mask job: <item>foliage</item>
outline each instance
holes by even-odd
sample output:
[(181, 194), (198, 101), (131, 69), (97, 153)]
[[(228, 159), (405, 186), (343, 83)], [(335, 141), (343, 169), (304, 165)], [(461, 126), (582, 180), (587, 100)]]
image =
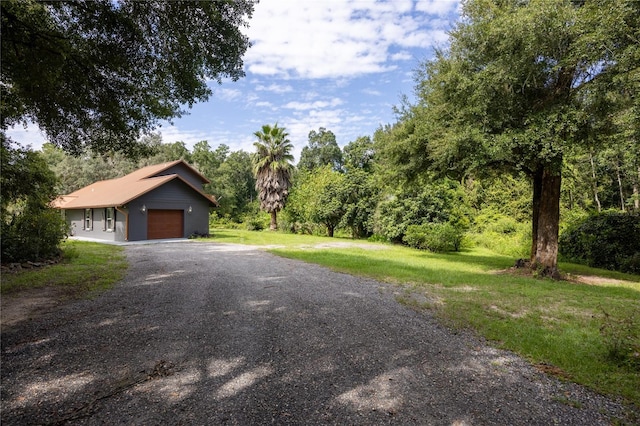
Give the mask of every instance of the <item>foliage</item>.
[[(610, 94), (636, 92), (640, 81), (636, 66), (640, 47), (631, 34), (639, 34), (639, 2), (617, 0), (612, 10), (609, 3), (591, 2), (577, 3), (560, 0), (510, 1), (471, 0), (463, 5), (463, 19), (451, 33), (449, 49), (437, 52), (435, 59), (426, 63), (416, 76), (418, 104), (404, 111), (398, 123), (377, 131), (381, 154), (398, 170), (397, 174), (412, 179), (430, 169), (448, 176), (471, 176), (482, 177), (500, 172), (525, 173), (533, 184), (532, 211), (532, 265), (542, 265), (549, 275), (557, 276), (557, 250), (561, 173), (564, 158), (574, 148), (605, 140), (612, 130), (611, 117), (627, 105)], [(593, 46), (608, 46), (604, 50)]]
[(374, 216), (374, 232), (385, 237), (390, 242), (402, 242), (408, 226), (413, 225), (420, 225), (432, 222), (449, 222), (464, 227), (466, 223), (463, 198), (459, 184), (449, 180), (443, 180), (435, 182), (426, 181), (411, 187), (398, 188), (392, 195), (382, 195)]
[(265, 221), (260, 218), (256, 216), (255, 216), (248, 218), (245, 223), (246, 223), (246, 229), (250, 231), (261, 231), (265, 229), (268, 225), (269, 224), (265, 225)]
[(344, 213), (338, 226), (342, 228), (349, 229), (353, 238), (361, 238), (371, 236), (374, 227), (373, 220), (377, 205), (379, 201), (379, 196), (380, 190), (373, 175), (367, 172), (366, 168), (347, 168), (347, 172), (345, 173), (346, 197), (343, 204)]
[(256, 182), (253, 173), (251, 155), (243, 150), (230, 152), (223, 160), (217, 169), (211, 174), (207, 175), (213, 182), (206, 186), (209, 192), (216, 195), (219, 202), (220, 206), (217, 210), (222, 214), (228, 214), (233, 220), (240, 221), (243, 215), (252, 210), (251, 203), (257, 199), (257, 193), (255, 187)]
[(57, 178), (56, 191), (58, 195), (68, 194), (93, 183), (97, 181), (111, 179), (123, 176), (134, 171), (139, 167), (137, 162), (121, 153), (98, 154), (91, 151), (83, 152), (76, 156), (66, 154), (62, 149), (56, 147), (52, 144), (47, 143), (43, 145), (41, 154), (47, 163), (48, 167), (53, 171)]
[(59, 249), (60, 244), (67, 235), (67, 226), (59, 211), (49, 208), (40, 208), (28, 205), (18, 214), (14, 214), (8, 223), (5, 218), (0, 224), (2, 237), (2, 262), (17, 262), (34, 261), (56, 257), (60, 254)]
[(531, 239), (531, 228), (530, 224), (517, 221), (513, 218), (497, 212), (491, 208), (486, 208), (474, 217), (474, 223), (467, 235), (469, 241), (480, 247), (484, 247), (502, 255), (509, 256), (513, 258), (529, 258), (531, 247), (530, 243)]
[(184, 142), (178, 141), (171, 143), (163, 143), (160, 134), (152, 134), (142, 139), (143, 142), (147, 147), (149, 154), (140, 160), (139, 165), (141, 167), (149, 165), (154, 165), (179, 160), (183, 160), (188, 163), (192, 163), (193, 161), (191, 153)]
[(376, 153), (374, 144), (372, 140), (369, 136), (361, 136), (356, 139), (345, 146), (343, 150), (343, 156), (344, 166), (347, 172), (355, 170), (362, 170), (368, 173), (373, 171), (373, 166), (375, 162)]
[(428, 223), (420, 225), (412, 225), (408, 226), (402, 241), (410, 247), (435, 252), (444, 252), (459, 251), (460, 249), (464, 233), (461, 229), (456, 227), (449, 223)]
[(323, 166), (328, 165), (334, 170), (341, 170), (343, 162), (342, 153), (337, 143), (334, 133), (321, 126), (318, 131), (313, 130), (308, 133), (309, 143), (302, 150), (300, 160), (298, 164), (298, 169), (310, 171)]
[(56, 179), (39, 153), (11, 146), (11, 142), (2, 137), (0, 186), (2, 193), (0, 212), (1, 253), (3, 262), (17, 262), (38, 260), (59, 255), (59, 245), (66, 235), (66, 225), (59, 212), (51, 208), (49, 204), (55, 196)]
[(300, 224), (295, 228), (312, 229), (314, 223), (324, 225), (328, 236), (332, 236), (336, 228), (342, 219), (345, 212), (345, 203), (349, 195), (349, 188), (346, 184), (345, 175), (334, 170), (331, 165), (325, 165), (310, 171), (301, 171), (293, 188), (287, 211), (289, 219)]
[(78, 153), (89, 146), (102, 153), (113, 149), (135, 155), (140, 147), (136, 142), (141, 133), (148, 133), (161, 121), (181, 116), (182, 108), (207, 99), (211, 92), (208, 80), (222, 81), (226, 77), (236, 80), (243, 76), (242, 57), (249, 45), (248, 37), (240, 31), (253, 12), (254, 2), (250, 0), (190, 2), (145, 2), (130, 0), (113, 1), (101, 0), (86, 2), (47, 2), (36, 0), (7, 0), (1, 2), (1, 80), (2, 100), (0, 129), (4, 130), (15, 124), (33, 121), (47, 134), (48, 140), (70, 152)]
[(256, 178), (256, 188), (259, 197), (261, 209), (271, 214), (270, 230), (277, 230), (277, 212), (283, 209), (286, 203), (291, 184), (292, 166), (293, 155), (291, 153), (293, 146), (288, 138), (288, 134), (285, 129), (275, 126), (263, 125), (261, 130), (253, 134), (259, 140), (253, 144), (257, 148), (253, 156), (253, 171)]
[(530, 218), (532, 206), (531, 205), (531, 182), (524, 175), (513, 176), (506, 174), (499, 177), (490, 176), (480, 179), (469, 176), (464, 183), (466, 196), (469, 204), (476, 211), (476, 215), (481, 215), (485, 212), (497, 213), (509, 218), (514, 221), (523, 222)]
[(589, 217), (584, 221), (569, 228), (561, 235), (560, 242), (561, 253), (570, 259), (585, 262), (591, 266), (640, 274), (640, 268), (640, 218), (640, 214), (628, 214), (617, 212), (604, 212)]

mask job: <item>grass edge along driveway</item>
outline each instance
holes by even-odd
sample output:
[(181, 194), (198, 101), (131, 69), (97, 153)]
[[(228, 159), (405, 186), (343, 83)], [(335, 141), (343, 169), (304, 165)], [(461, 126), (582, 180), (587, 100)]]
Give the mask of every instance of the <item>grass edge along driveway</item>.
[[(588, 276), (590, 284), (565, 281), (540, 280), (505, 272), (513, 263), (514, 259), (478, 249), (452, 254), (434, 254), (392, 245), (359, 242), (354, 240), (264, 232), (254, 232), (234, 230), (215, 230), (213, 239), (204, 241), (238, 243), (262, 246), (278, 255), (323, 265), (338, 271), (398, 284), (404, 293), (398, 300), (419, 309), (429, 308), (451, 327), (472, 328), (499, 347), (514, 351), (549, 373), (584, 385), (602, 393), (622, 397), (640, 408), (640, 370), (629, 359), (610, 357), (611, 349), (640, 339), (640, 277), (568, 264), (562, 264), (560, 268), (573, 274)], [(14, 295), (22, 290), (37, 287), (58, 287), (66, 297), (85, 297), (109, 288), (124, 277), (128, 265), (122, 247), (86, 242), (68, 242), (64, 244), (65, 260), (54, 266), (12, 274), (2, 274), (2, 295)]]
[(623, 399), (640, 409), (640, 355), (632, 351), (640, 344), (640, 277), (571, 264), (560, 264), (561, 270), (569, 274), (570, 280), (556, 281), (521, 275), (508, 269), (514, 264), (514, 259), (477, 248), (458, 253), (436, 254), (393, 245), (359, 242), (355, 240), (236, 230), (214, 230), (212, 241), (262, 246), (276, 255), (322, 265), (337, 271), (397, 284), (403, 289), (399, 301), (420, 309), (429, 308), (451, 327), (473, 329), (498, 347), (516, 352), (547, 373), (581, 384), (599, 392)]

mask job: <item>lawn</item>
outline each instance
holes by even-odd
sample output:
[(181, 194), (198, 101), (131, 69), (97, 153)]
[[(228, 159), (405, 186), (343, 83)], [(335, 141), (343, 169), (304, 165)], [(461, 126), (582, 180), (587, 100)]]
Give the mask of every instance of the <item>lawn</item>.
[(48, 267), (22, 271), (16, 274), (3, 274), (0, 289), (2, 295), (15, 293), (28, 288), (49, 287), (55, 287), (67, 294), (76, 297), (90, 296), (96, 292), (109, 288), (124, 277), (127, 267), (123, 247), (97, 243), (74, 241), (66, 241), (62, 246), (64, 256), (61, 262)]
[(285, 234), (281, 233), (215, 229), (212, 233), (214, 241), (258, 245), (278, 255), (323, 265), (335, 270), (393, 283), (401, 287), (403, 295), (398, 300), (417, 309), (430, 309), (449, 326), (474, 330), (498, 347), (514, 351), (545, 371), (613, 396), (619, 396), (640, 407), (640, 336), (640, 277), (563, 263), (559, 267), (571, 280), (559, 281), (532, 278), (511, 269), (515, 259), (493, 253), (485, 249), (472, 249), (460, 253), (437, 254), (386, 244), (362, 242), (366, 247), (358, 247), (355, 240)]

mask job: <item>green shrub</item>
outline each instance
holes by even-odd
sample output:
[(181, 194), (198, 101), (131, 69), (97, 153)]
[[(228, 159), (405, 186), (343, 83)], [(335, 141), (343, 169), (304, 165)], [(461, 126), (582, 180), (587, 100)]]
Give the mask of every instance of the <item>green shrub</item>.
[(49, 208), (42, 209), (38, 208), (31, 209), (27, 208), (22, 212), (12, 217), (10, 221), (2, 223), (2, 231), (1, 249), (3, 262), (14, 262), (35, 261), (54, 257), (60, 254), (60, 243), (66, 236), (67, 226), (59, 211)]
[(497, 253), (518, 258), (528, 258), (530, 255), (531, 243), (531, 227), (530, 223), (519, 222), (515, 219), (489, 209), (487, 209), (474, 218), (474, 225), (468, 237), (475, 245), (487, 248)]
[(265, 229), (266, 227), (262, 218), (258, 217), (253, 217), (249, 218), (245, 221), (246, 229), (250, 231), (261, 231)]
[(455, 227), (448, 223), (430, 223), (421, 225), (412, 225), (408, 226), (403, 240), (408, 246), (420, 249), (424, 249), (435, 252), (440, 252), (459, 251), (464, 233), (461, 229)]
[(468, 225), (461, 188), (458, 183), (446, 179), (438, 182), (425, 182), (417, 187), (407, 188), (386, 196), (379, 202), (373, 217), (372, 229), (374, 233), (384, 236), (389, 241), (396, 243), (403, 242), (408, 226), (445, 222), (458, 224), (463, 227)]
[(617, 212), (606, 212), (590, 216), (583, 221), (571, 226), (561, 234), (559, 242), (559, 250), (562, 255), (570, 260), (586, 263), (590, 266), (632, 273), (640, 273), (640, 215)]
[(222, 216), (217, 212), (212, 212), (209, 217), (209, 228), (218, 228), (235, 229), (239, 229), (239, 224), (231, 220), (230, 215), (226, 214)]
[(385, 236), (378, 234), (374, 234), (367, 238), (367, 241), (372, 242), (388, 242), (388, 240)]

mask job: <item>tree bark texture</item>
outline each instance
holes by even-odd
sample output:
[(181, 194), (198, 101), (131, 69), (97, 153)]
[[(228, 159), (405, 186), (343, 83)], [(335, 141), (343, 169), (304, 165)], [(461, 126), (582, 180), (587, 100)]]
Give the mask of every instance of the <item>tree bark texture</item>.
[[(532, 268), (539, 271), (541, 276), (547, 276), (556, 279), (560, 277), (557, 266), (558, 244), (560, 208), (561, 175), (548, 169), (543, 169), (540, 181), (538, 206), (536, 210), (534, 202), (534, 219), (537, 215), (537, 224), (533, 226), (535, 233), (533, 237), (535, 244), (535, 249), (532, 253)], [(536, 190), (534, 185), (534, 199)]]
[(620, 170), (620, 166), (619, 161), (616, 157), (616, 164), (615, 162), (616, 169), (616, 173), (618, 184), (620, 198), (621, 208), (622, 212), (626, 211), (625, 206), (625, 200), (624, 196), (622, 180)]
[(540, 202), (542, 186), (543, 167), (539, 167), (533, 174), (533, 189), (532, 212), (532, 244), (530, 253), (531, 259), (530, 257), (531, 264), (535, 264), (535, 258), (537, 250), (537, 243)]
[(592, 186), (594, 194), (594, 198), (597, 206), (597, 211), (601, 213), (601, 204), (599, 198), (597, 184), (597, 180), (596, 176), (595, 167), (592, 154), (590, 153), (589, 152), (589, 157), (591, 166), (592, 178)]
[(640, 210), (640, 188), (639, 190), (640, 182), (640, 167), (638, 167), (638, 180), (635, 181), (633, 185), (634, 201), (634, 207), (636, 211)]
[(270, 226), (270, 230), (274, 231), (277, 230), (277, 212), (276, 210), (272, 210), (271, 213), (271, 219)]

